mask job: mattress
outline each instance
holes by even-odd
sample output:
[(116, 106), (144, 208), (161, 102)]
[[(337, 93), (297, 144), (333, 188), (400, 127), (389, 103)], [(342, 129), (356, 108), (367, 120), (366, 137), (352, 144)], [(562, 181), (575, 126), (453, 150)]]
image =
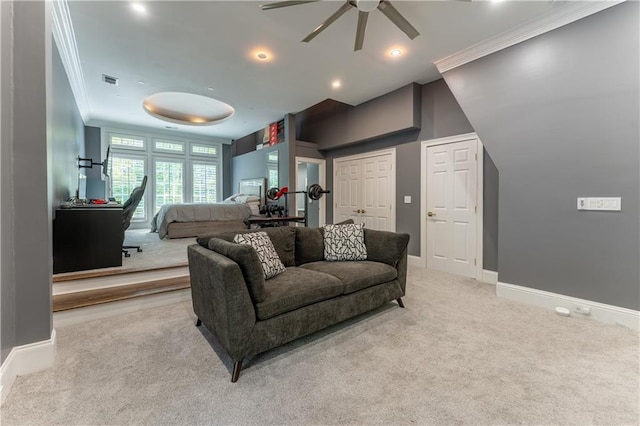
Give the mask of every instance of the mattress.
[(229, 203), (197, 204), (173, 204), (163, 205), (151, 221), (151, 232), (158, 232), (160, 238), (166, 238), (169, 224), (175, 222), (194, 222), (217, 221), (243, 221), (247, 219), (251, 216), (252, 212), (250, 205), (245, 203)]

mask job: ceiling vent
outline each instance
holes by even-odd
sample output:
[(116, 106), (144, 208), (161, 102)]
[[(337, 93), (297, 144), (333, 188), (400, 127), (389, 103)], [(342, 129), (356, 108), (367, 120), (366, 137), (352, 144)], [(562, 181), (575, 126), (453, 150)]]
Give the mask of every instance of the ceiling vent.
[(102, 74), (102, 81), (108, 84), (113, 85), (118, 85), (118, 83), (119, 79), (115, 77), (104, 74)]

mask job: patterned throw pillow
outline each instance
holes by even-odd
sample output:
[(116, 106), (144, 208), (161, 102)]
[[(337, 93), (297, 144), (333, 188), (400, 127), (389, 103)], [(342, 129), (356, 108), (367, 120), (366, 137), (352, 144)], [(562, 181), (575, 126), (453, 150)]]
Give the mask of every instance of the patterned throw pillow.
[(243, 244), (252, 246), (256, 251), (260, 260), (264, 274), (264, 279), (269, 279), (285, 271), (286, 269), (279, 257), (269, 237), (264, 231), (251, 233), (239, 234), (234, 235), (234, 243)]
[(364, 243), (364, 224), (325, 225), (324, 229), (324, 258), (328, 261), (344, 261), (367, 260), (367, 255), (366, 247)]

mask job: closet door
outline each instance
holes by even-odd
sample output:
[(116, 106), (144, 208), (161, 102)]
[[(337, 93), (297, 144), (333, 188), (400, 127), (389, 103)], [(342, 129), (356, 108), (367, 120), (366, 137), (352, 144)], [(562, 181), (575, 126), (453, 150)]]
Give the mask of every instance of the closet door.
[(361, 222), (359, 213), (361, 210), (360, 202), (361, 194), (361, 164), (360, 160), (352, 160), (348, 161), (342, 161), (336, 162), (336, 181), (334, 185), (336, 189), (336, 204), (334, 216), (334, 223), (340, 222), (349, 219), (353, 219), (356, 224)]
[(349, 219), (353, 219), (355, 223), (364, 223), (367, 229), (395, 231), (395, 212), (394, 208), (395, 194), (395, 173), (393, 165), (395, 158), (394, 153), (388, 151), (383, 153), (338, 160), (334, 164), (335, 171), (334, 190), (335, 198), (334, 223)]

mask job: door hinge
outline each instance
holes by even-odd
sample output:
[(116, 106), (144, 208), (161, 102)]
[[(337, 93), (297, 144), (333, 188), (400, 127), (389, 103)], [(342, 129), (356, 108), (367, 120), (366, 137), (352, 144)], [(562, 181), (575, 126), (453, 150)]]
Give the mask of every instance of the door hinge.
[(478, 159), (478, 155), (476, 152), (475, 157), (476, 162)]
[(477, 260), (478, 259), (474, 258), (474, 266), (477, 266)]
[(475, 206), (475, 213), (477, 213), (477, 206)]

